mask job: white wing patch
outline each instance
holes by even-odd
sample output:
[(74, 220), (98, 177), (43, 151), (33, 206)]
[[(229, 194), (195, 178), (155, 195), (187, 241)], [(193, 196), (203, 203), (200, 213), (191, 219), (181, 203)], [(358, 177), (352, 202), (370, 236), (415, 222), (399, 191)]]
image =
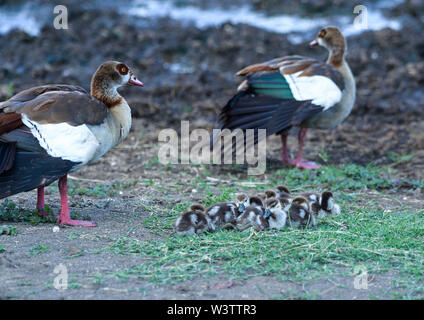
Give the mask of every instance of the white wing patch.
[(66, 123), (50, 124), (40, 124), (31, 120), (24, 114), (22, 116), (22, 121), (31, 131), (31, 132), (48, 154), (54, 157), (59, 157), (65, 160), (82, 163), (77, 167), (79, 167), (90, 161), (94, 156), (99, 146), (99, 142), (86, 125), (72, 126)]
[(321, 106), (326, 110), (340, 101), (342, 97), (342, 93), (338, 86), (328, 77), (318, 75), (312, 76), (298, 76), (303, 72), (301, 71), (296, 73), (287, 75), (283, 74), (290, 87), (292, 93), (295, 99), (299, 101), (312, 100), (313, 104)]

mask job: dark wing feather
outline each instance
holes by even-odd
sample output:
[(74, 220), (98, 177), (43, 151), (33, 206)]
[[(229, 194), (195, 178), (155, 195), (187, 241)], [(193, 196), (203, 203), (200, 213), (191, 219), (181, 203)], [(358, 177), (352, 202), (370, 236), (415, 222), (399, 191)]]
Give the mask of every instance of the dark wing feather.
[(11, 142), (15, 142), (17, 148), (25, 151), (29, 151), (42, 153), (46, 153), (45, 149), (41, 147), (38, 141), (32, 134), (26, 126), (23, 125), (17, 128), (10, 132), (5, 133), (2, 135), (0, 135), (0, 142), (10, 143)]
[(4, 143), (0, 142), (0, 175), (4, 172), (10, 170), (12, 167), (15, 159), (16, 149), (16, 144), (15, 142), (9, 143)]
[(29, 152), (17, 150), (15, 154), (15, 159), (12, 168), (0, 174), (0, 199), (22, 192), (29, 191), (35, 188), (48, 185), (69, 172), (76, 163), (36, 152)]

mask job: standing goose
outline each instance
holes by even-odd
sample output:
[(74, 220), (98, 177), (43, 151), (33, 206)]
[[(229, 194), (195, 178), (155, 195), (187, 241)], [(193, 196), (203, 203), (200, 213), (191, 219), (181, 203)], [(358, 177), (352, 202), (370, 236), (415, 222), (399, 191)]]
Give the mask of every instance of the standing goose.
[[(221, 111), (218, 120), (218, 129), (266, 129), (266, 135), (280, 134), (282, 142), (282, 161), (293, 165), (299, 168), (319, 168), (318, 164), (302, 159), (305, 136), (308, 128), (325, 129), (331, 129), (343, 122), (350, 113), (353, 107), (355, 99), (355, 81), (351, 71), (345, 59), (346, 42), (340, 31), (335, 27), (326, 27), (319, 32), (316, 39), (311, 42), (310, 46), (324, 46), (329, 52), (329, 57), (325, 63), (307, 57), (297, 56), (286, 56), (262, 63), (249, 66), (239, 71), (237, 75), (246, 77), (239, 87), (238, 92)], [(296, 159), (290, 159), (287, 147), (287, 140), (288, 130), (293, 127), (301, 127), (298, 138), (299, 147)], [(221, 136), (214, 136), (214, 143)], [(259, 139), (256, 136), (254, 143)]]
[(46, 85), (32, 88), (22, 91), (0, 105), (0, 199), (37, 188), (37, 208), (43, 215), (44, 203), (44, 187), (59, 179), (58, 183), (61, 199), (61, 212), (57, 222), (69, 225), (96, 226), (91, 222), (70, 219), (67, 195), (67, 174), (95, 161), (112, 148), (122, 142), (128, 134), (131, 126), (131, 110), (124, 98), (118, 93), (117, 89), (127, 84), (137, 86), (144, 86), (134, 75), (126, 64), (109, 60), (101, 65), (92, 77), (90, 94), (80, 87), (68, 85)]

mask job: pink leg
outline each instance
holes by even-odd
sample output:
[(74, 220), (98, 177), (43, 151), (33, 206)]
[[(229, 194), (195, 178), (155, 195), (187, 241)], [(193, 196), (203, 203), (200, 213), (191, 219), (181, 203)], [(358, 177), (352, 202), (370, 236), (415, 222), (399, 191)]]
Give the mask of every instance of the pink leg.
[(303, 152), (304, 141), (306, 136), (307, 130), (302, 128), (299, 133), (298, 142), (299, 140), (298, 153), (295, 161), (295, 165), (297, 168), (308, 169), (316, 169), (320, 168), (320, 166), (314, 162), (305, 160), (302, 158)]
[(44, 210), (45, 205), (44, 192), (44, 187), (39, 187), (37, 190), (37, 201), (36, 208), (40, 214), (44, 217), (46, 217), (46, 214)]
[(294, 160), (289, 158), (287, 144), (287, 133), (283, 133), (282, 135), (281, 133), (282, 149), (283, 147), (282, 154), (282, 162), (290, 164), (295, 165), (295, 161)]
[(58, 222), (62, 224), (78, 226), (82, 226), (93, 227), (97, 225), (93, 222), (77, 220), (72, 220), (70, 217), (67, 195), (68, 190), (67, 183), (67, 175), (64, 175), (64, 176), (60, 178), (58, 183), (60, 195), (61, 197), (61, 213), (58, 219)]

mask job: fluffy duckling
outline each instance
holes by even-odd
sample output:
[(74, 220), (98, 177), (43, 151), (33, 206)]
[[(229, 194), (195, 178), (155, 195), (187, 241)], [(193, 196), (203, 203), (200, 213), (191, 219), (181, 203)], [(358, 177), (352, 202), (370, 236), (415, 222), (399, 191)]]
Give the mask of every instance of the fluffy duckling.
[(287, 187), (283, 185), (280, 185), (276, 187), (277, 192), (277, 196), (276, 197), (280, 202), (283, 208), (287, 211), (290, 204), (293, 198), (292, 197), (290, 193), (290, 191)]
[(199, 234), (203, 233), (207, 231), (215, 231), (215, 228), (211, 220), (205, 213), (205, 209), (202, 205), (198, 204), (194, 204), (190, 206), (189, 211), (182, 213), (177, 219), (174, 225), (175, 232), (179, 235), (190, 235)]
[(318, 218), (322, 218), (326, 215), (324, 211), (322, 211), (321, 204), (320, 205), (321, 197), (318, 193), (306, 192), (308, 193), (303, 193), (299, 195), (301, 196), (308, 200), (308, 204), (310, 209), (310, 211), (314, 216)]
[(328, 215), (340, 215), (341, 211), (340, 206), (334, 203), (334, 199), (333, 194), (329, 191), (325, 191), (320, 195), (316, 193), (303, 193), (301, 196), (305, 197), (309, 202), (310, 211), (314, 216), (318, 218), (322, 218)]
[(287, 187), (283, 185), (280, 185), (276, 187), (277, 193), (277, 198), (285, 197), (289, 197), (290, 195), (290, 191)]
[(285, 227), (286, 226), (287, 218), (287, 212), (283, 210), (281, 203), (278, 199), (274, 198), (272, 198), (267, 200), (266, 205), (266, 210), (264, 216), (268, 221), (269, 223), (269, 228), (272, 229), (281, 229)]
[(228, 223), (229, 224), (234, 226), (236, 222), (236, 219), (238, 215), (238, 207), (236, 203), (226, 202), (221, 202), (213, 205), (205, 210), (206, 215), (210, 218), (212, 222), (216, 229), (220, 229), (224, 227), (228, 227)]
[(341, 214), (341, 210), (339, 205), (334, 202), (334, 198), (332, 193), (329, 191), (324, 191), (321, 196), (320, 203), (321, 208), (326, 214), (331, 215), (339, 215)]
[(288, 214), (289, 220), (288, 225), (296, 227), (306, 226), (307, 227), (315, 226), (316, 224), (315, 218), (313, 214), (311, 214), (308, 200), (304, 197), (299, 196), (295, 197), (291, 203)]
[(262, 201), (260, 198), (254, 196), (249, 198), (249, 206), (247, 206), (243, 214), (240, 215), (237, 219), (237, 228), (242, 231), (252, 226), (259, 231), (263, 231), (269, 228), (269, 224), (268, 220), (264, 216), (265, 212)]
[(267, 200), (273, 198), (277, 198), (277, 193), (273, 190), (266, 190), (265, 192), (266, 198)]

